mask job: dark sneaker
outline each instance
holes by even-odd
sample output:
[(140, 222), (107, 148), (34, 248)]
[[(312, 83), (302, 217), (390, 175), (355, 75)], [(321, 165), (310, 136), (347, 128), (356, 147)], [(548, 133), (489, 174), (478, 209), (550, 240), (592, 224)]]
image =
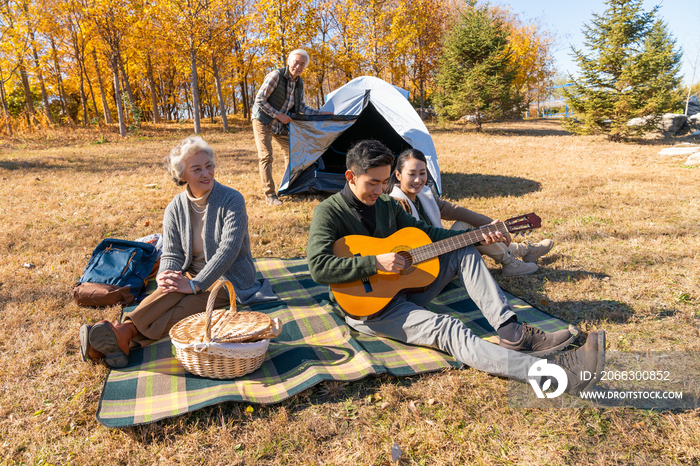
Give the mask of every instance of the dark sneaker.
[(568, 329), (561, 330), (553, 332), (545, 332), (535, 327), (529, 325), (524, 322), (522, 324), (522, 335), (519, 341), (515, 342), (510, 341), (500, 338), (500, 346), (505, 348), (534, 356), (544, 356), (560, 350), (570, 345), (579, 333), (577, 329), (570, 325)]
[(575, 350), (568, 351), (554, 357), (553, 362), (561, 367), (567, 373), (567, 387), (566, 392), (572, 395), (577, 395), (584, 390), (593, 388), (601, 377), (604, 370), (605, 360), (605, 333), (602, 329), (602, 331), (590, 333), (585, 344), (581, 347)]

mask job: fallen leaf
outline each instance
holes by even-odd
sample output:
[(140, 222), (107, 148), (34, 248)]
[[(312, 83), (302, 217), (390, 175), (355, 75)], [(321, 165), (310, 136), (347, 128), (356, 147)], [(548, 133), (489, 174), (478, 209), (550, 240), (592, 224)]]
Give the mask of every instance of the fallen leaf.
[(389, 407), (390, 405), (390, 403), (385, 401), (386, 402), (382, 402), (380, 406), (381, 409), (385, 409)]
[(148, 227), (150, 225), (150, 221), (146, 221), (144, 225), (146, 227)]
[(433, 405), (435, 402), (436, 401), (432, 398), (430, 398), (427, 402), (428, 405)]
[(408, 405), (409, 410), (413, 412), (414, 415), (419, 416), (420, 413), (418, 409), (413, 401), (410, 401)]
[(548, 304), (548, 302), (544, 300), (541, 300), (541, 304), (545, 306), (549, 305)]

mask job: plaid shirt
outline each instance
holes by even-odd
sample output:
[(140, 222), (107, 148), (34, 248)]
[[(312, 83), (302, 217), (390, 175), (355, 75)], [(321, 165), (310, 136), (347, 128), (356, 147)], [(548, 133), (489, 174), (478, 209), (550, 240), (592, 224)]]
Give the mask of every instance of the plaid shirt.
[[(294, 93), (296, 86), (297, 79), (292, 79), (288, 67), (284, 69), (287, 80), (287, 88), (286, 99), (282, 107), (279, 111), (272, 106), (267, 100), (279, 83), (279, 74), (277, 70), (271, 72), (266, 76), (262, 85), (255, 98), (255, 102), (260, 108), (260, 109), (273, 118), (270, 126), (275, 134), (280, 134), (285, 130), (285, 125), (275, 118), (279, 113), (287, 114), (294, 105)], [(300, 114), (308, 114), (315, 115), (322, 114), (318, 110), (308, 107), (304, 101), (302, 95), (302, 101), (296, 104), (296, 112)]]

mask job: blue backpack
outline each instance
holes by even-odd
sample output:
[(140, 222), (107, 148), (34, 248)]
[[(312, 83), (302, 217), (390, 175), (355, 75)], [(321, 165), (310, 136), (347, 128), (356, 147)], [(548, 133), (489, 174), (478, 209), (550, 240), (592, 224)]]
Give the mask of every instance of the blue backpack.
[[(76, 296), (76, 289), (89, 289), (93, 299), (100, 294), (93, 291), (97, 284), (105, 285), (104, 292), (119, 290), (120, 298), (116, 301), (127, 305), (137, 299), (143, 290), (154, 266), (160, 255), (159, 251), (151, 244), (135, 241), (108, 238), (101, 241), (93, 252), (89, 262), (84, 271), (73, 294), (77, 302), (82, 305), (105, 305), (116, 304), (107, 302), (98, 304), (91, 302), (81, 303)], [(91, 284), (87, 288), (82, 284)]]

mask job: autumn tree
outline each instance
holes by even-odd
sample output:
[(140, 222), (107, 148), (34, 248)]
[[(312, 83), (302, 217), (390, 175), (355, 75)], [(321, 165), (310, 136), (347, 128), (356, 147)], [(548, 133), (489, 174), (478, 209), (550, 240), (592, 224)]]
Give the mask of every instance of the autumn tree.
[(425, 109), (427, 87), (432, 85), (433, 76), (437, 66), (442, 44), (441, 43), (442, 37), (448, 24), (448, 12), (441, 0), (400, 0), (396, 12), (395, 20), (392, 27), (395, 40), (395, 48), (400, 51), (406, 61), (408, 77), (418, 92), (420, 107), (420, 115), (424, 116)]
[(363, 61), (363, 51), (361, 47), (361, 37), (363, 33), (361, 18), (361, 10), (355, 7), (355, 0), (337, 0), (327, 3), (333, 34), (330, 43), (329, 52), (332, 56), (333, 68), (343, 82), (349, 81), (360, 74), (361, 65)]
[(516, 72), (514, 83), (516, 92), (520, 93), (526, 105), (536, 99), (541, 100), (552, 84), (555, 72), (553, 52), (554, 38), (543, 26), (539, 21), (532, 20), (528, 21), (522, 19), (517, 15), (498, 7), (490, 7), (491, 15), (500, 17), (508, 29), (508, 40), (512, 61), (515, 66)]
[(512, 53), (508, 41), (508, 29), (500, 18), (492, 16), (487, 7), (477, 5), (473, 0), (460, 14), (459, 20), (446, 35), (436, 80), (436, 93), (435, 98), (436, 110), (442, 118), (454, 120), (468, 114), (476, 126), (477, 131), (481, 131), (483, 120), (507, 117), (520, 114), (522, 105), (522, 97), (516, 92), (515, 81), (517, 70), (511, 58)]
[[(115, 101), (118, 117), (120, 136), (125, 137), (127, 133), (125, 117), (122, 104), (126, 100), (127, 108), (132, 109), (134, 103), (131, 97), (124, 99), (122, 92), (122, 85), (120, 81), (120, 69), (124, 78), (122, 55), (123, 42), (136, 20), (135, 16), (140, 9), (140, 5), (135, 5), (126, 0), (103, 0), (99, 1), (87, 0), (81, 0), (82, 8), (85, 14), (94, 24), (95, 30), (104, 43), (109, 60), (114, 85)], [(129, 83), (125, 82), (125, 88), (129, 89)], [(128, 95), (133, 93), (127, 91)]]
[[(668, 31), (666, 25), (658, 16), (658, 6), (646, 13), (642, 8), (642, 0), (606, 0), (607, 10), (602, 14), (594, 14), (592, 22), (584, 26), (584, 49), (571, 49), (580, 71), (580, 77), (571, 79), (574, 85), (565, 90), (569, 104), (576, 113), (576, 120), (568, 120), (567, 128), (579, 134), (604, 133), (611, 141), (621, 141), (630, 135), (639, 134), (654, 128), (659, 114), (679, 108), (681, 99), (676, 91), (680, 83), (679, 73), (681, 54), (675, 47), (675, 40)], [(637, 117), (645, 117), (647, 123), (642, 126), (629, 126), (627, 121)]]

